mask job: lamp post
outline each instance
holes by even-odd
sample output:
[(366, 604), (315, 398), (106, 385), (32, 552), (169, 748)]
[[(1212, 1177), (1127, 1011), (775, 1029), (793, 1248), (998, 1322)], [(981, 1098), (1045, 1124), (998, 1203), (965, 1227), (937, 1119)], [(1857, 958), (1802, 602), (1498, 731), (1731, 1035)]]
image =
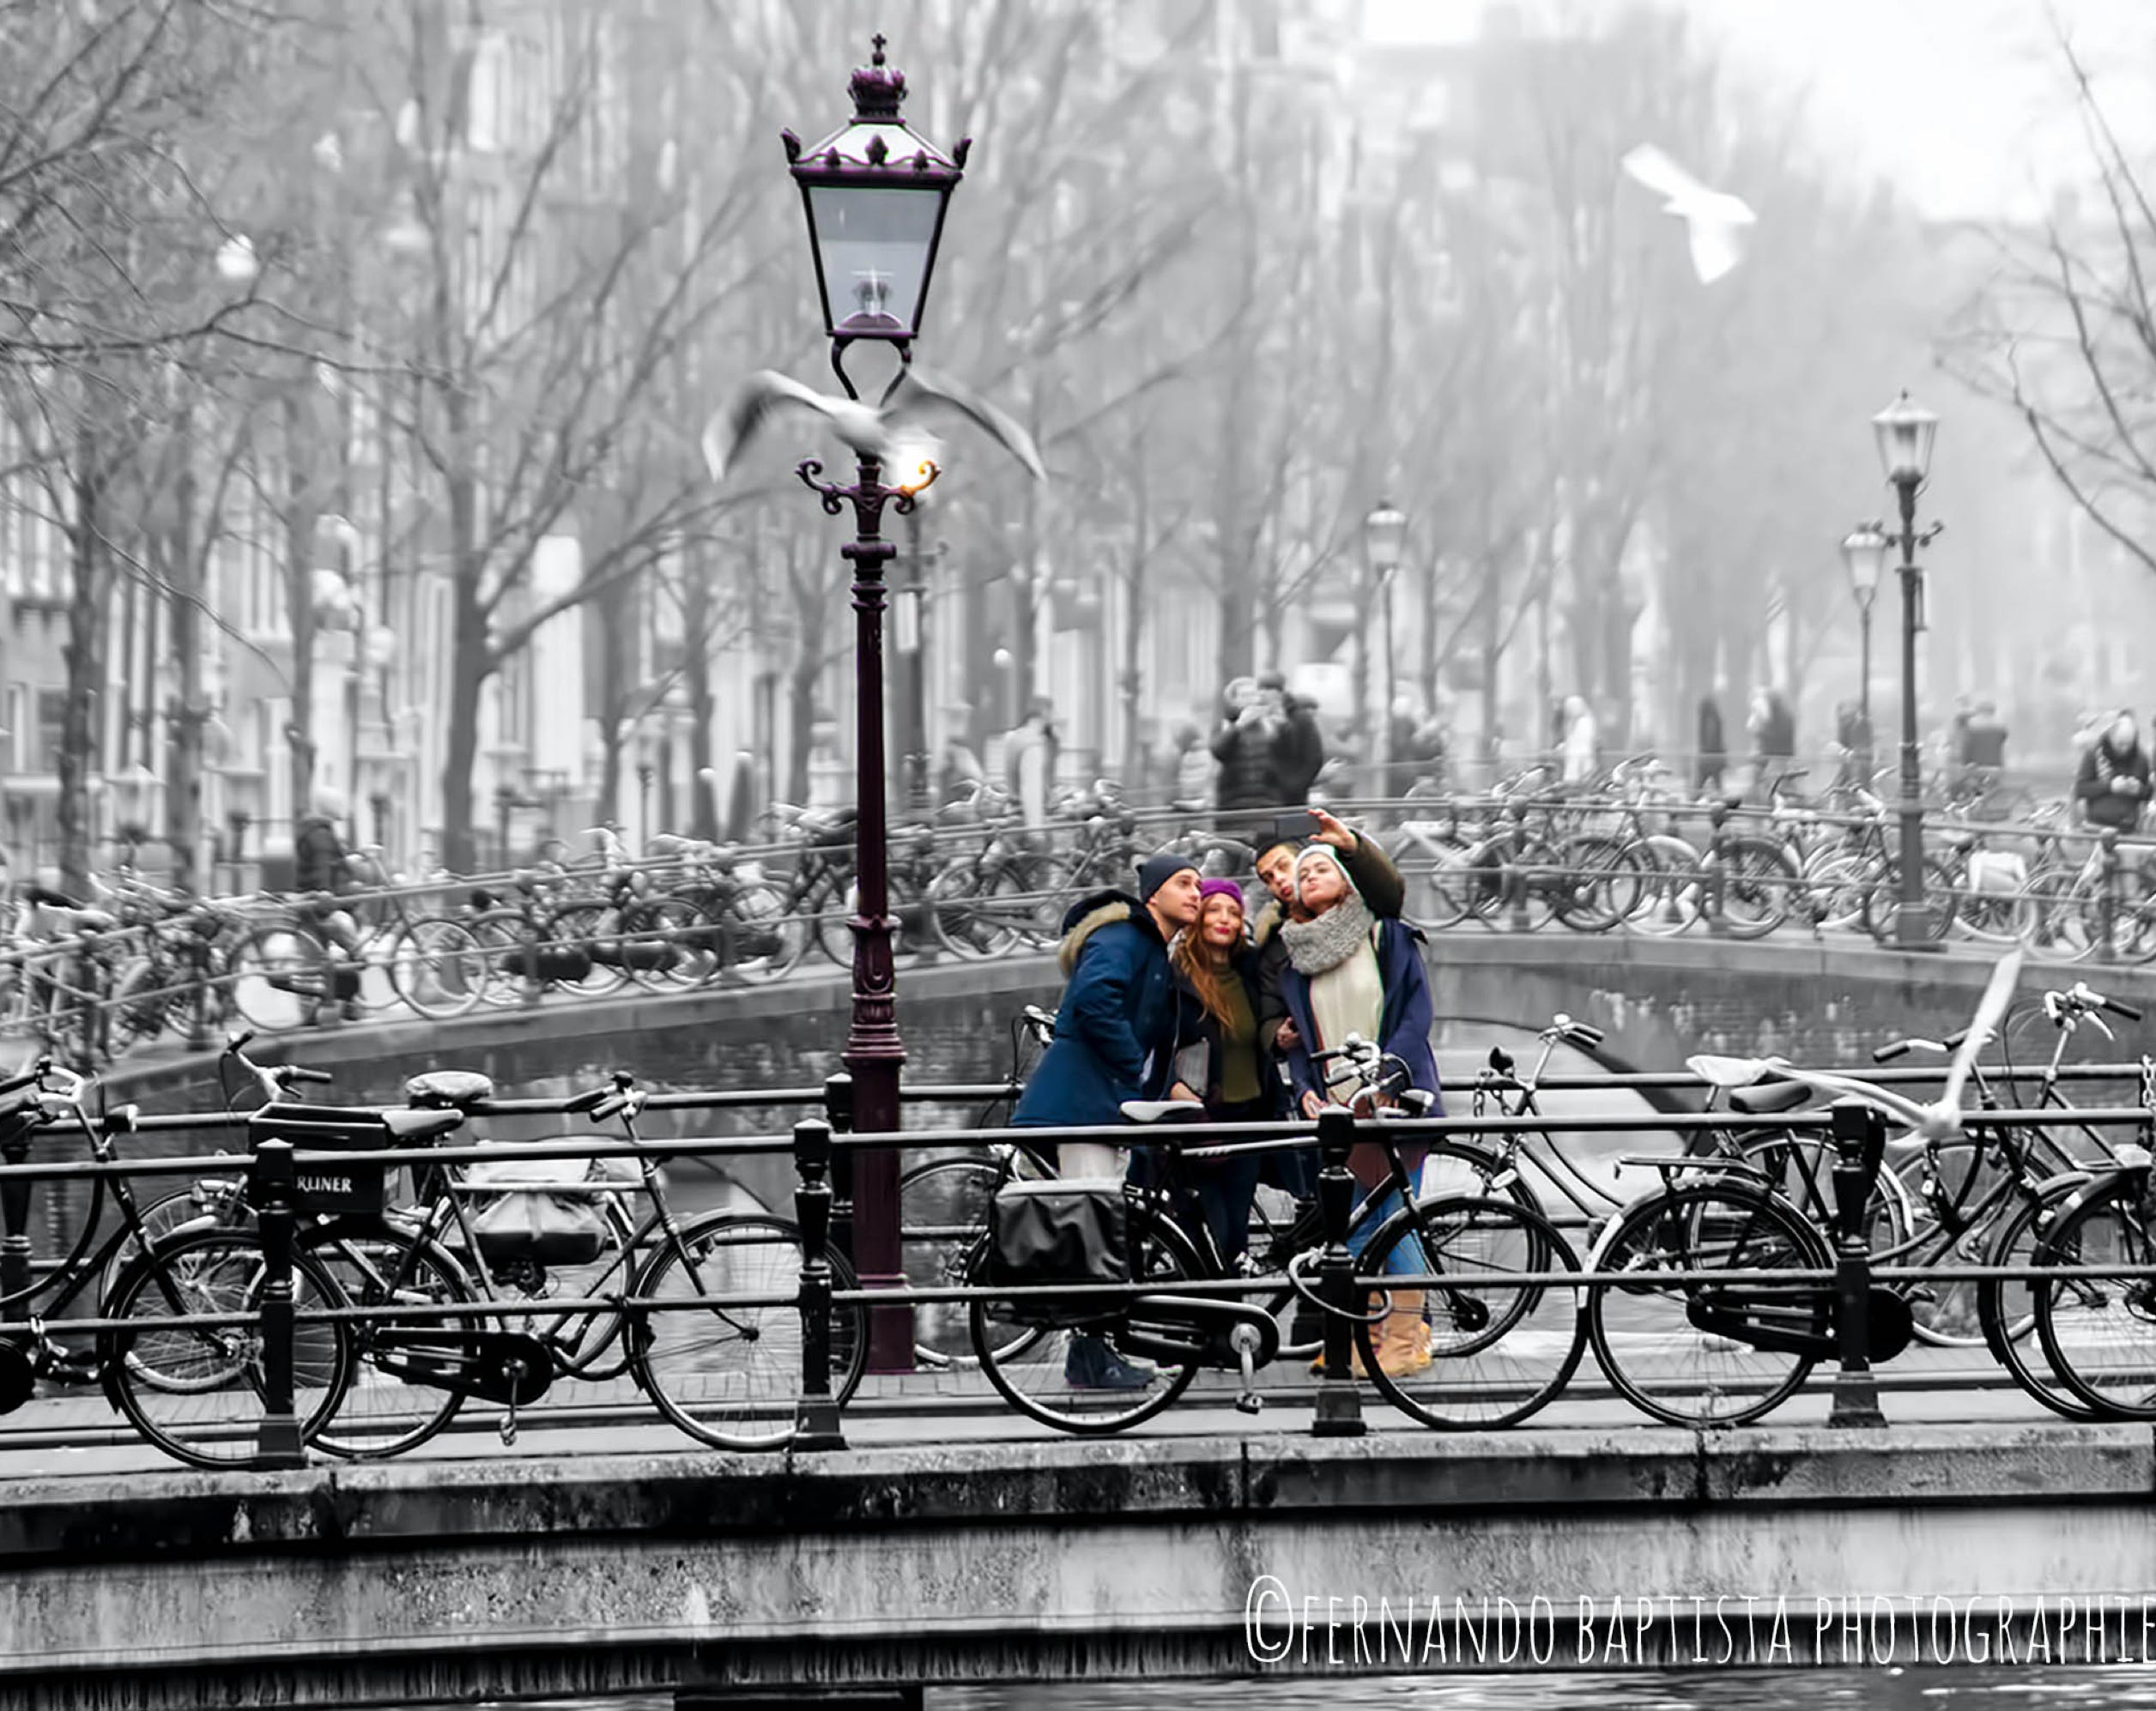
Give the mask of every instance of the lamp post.
[(1899, 801), (1899, 894), (1894, 943), (1902, 950), (1938, 951), (1943, 947), (1932, 931), (1932, 917), (1924, 891), (1922, 785), (1917, 699), (1917, 635), (1924, 626), (1923, 573), (1917, 562), (1917, 549), (1934, 539), (1943, 525), (1937, 523), (1920, 533), (1916, 527), (1916, 499), (1926, 480), (1939, 419), (1911, 401), (1906, 390), (1872, 420), (1886, 479), (1898, 491), (1899, 519), (1903, 686)]
[[(903, 74), (887, 65), (880, 33), (869, 63), (851, 75), (852, 120), (807, 149), (790, 131), (781, 133), (792, 174), (802, 190), (833, 369), (850, 397), (858, 396), (843, 366), (845, 350), (859, 340), (887, 342), (907, 363), (930, 281), (948, 197), (960, 181), (971, 142), (962, 139), (948, 156), (913, 132), (899, 116), (905, 89)], [(857, 890), (851, 1023), (842, 1059), (852, 1078), (855, 1126), (862, 1133), (895, 1133), (899, 1126), (899, 1079), (905, 1053), (897, 1023), (887, 884), (882, 636), (886, 565), (898, 550), (879, 533), (885, 505), (910, 513), (916, 493), (935, 478), (932, 463), (899, 472), (901, 486), (883, 484), (881, 456), (861, 451), (853, 485), (821, 482), (821, 463), (805, 460), (796, 472), (833, 517), (851, 506), (857, 537), (841, 551), (855, 571), (852, 592), (857, 620)], [(859, 1153), (855, 1170), (854, 1264), (864, 1287), (902, 1285), (895, 1148)], [(912, 1311), (904, 1303), (870, 1310), (869, 1369), (901, 1372), (912, 1367)]]
[(1388, 795), (1392, 782), (1389, 769), (1401, 758), (1391, 753), (1390, 737), (1396, 685), (1392, 584), (1402, 557), (1407, 518), (1388, 500), (1382, 499), (1364, 520), (1364, 540), (1366, 561), (1378, 584), (1383, 604), (1383, 632), (1385, 659), (1384, 679), (1384, 712), (1378, 728), (1386, 734), (1384, 759), (1389, 771), (1381, 776)]
[(1859, 717), (1863, 739), (1858, 762), (1865, 781), (1868, 781), (1873, 767), (1873, 729), (1870, 707), (1872, 608), (1890, 543), (1880, 523), (1871, 522), (1859, 524), (1844, 541), (1841, 547), (1860, 619), (1860, 679)]

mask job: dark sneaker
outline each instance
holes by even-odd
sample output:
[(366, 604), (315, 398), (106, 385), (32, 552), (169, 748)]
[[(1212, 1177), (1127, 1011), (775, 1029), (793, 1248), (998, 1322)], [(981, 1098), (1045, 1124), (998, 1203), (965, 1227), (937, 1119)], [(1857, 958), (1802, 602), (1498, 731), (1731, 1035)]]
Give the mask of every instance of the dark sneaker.
[(1065, 1381), (1072, 1388), (1127, 1391), (1147, 1388), (1152, 1381), (1151, 1375), (1141, 1372), (1123, 1359), (1103, 1338), (1096, 1335), (1073, 1335), (1066, 1358)]

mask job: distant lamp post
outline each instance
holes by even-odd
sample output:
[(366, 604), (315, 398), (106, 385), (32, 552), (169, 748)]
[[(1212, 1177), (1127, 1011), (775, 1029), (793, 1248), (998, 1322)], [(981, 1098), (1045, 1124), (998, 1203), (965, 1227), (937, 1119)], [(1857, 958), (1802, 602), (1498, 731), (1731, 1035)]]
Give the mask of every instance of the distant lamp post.
[[(1378, 722), (1380, 730), (1389, 734), (1396, 692), (1396, 669), (1392, 583), (1403, 557), (1407, 517), (1388, 500), (1382, 500), (1364, 519), (1364, 541), (1366, 563), (1382, 598), (1383, 634), (1385, 661), (1384, 677), (1384, 712)], [(1384, 758), (1388, 768), (1384, 783), (1392, 784), (1389, 771), (1402, 758), (1390, 752), (1390, 736)]]
[[(833, 370), (850, 396), (858, 396), (843, 364), (846, 348), (860, 339), (890, 342), (908, 362), (931, 281), (948, 202), (961, 177), (971, 140), (945, 154), (912, 131), (900, 118), (905, 79), (884, 59), (885, 38), (875, 36), (871, 62), (851, 75), (851, 121), (807, 149), (790, 130), (781, 134), (792, 175), (801, 188)], [(896, 1019), (892, 922), (888, 908), (883, 652), (884, 570), (899, 549), (879, 533), (886, 504), (905, 516), (936, 473), (932, 462), (893, 470), (900, 485), (884, 485), (880, 456), (861, 452), (853, 485), (821, 482), (821, 463), (806, 460), (797, 472), (833, 517), (851, 507), (857, 534), (841, 553), (852, 566), (857, 629), (857, 889), (851, 1022), (843, 1058), (851, 1077), (855, 1128), (861, 1133), (893, 1134), (900, 1128), (899, 1080), (905, 1054)], [(852, 1231), (856, 1271), (866, 1288), (905, 1284), (899, 1239), (897, 1150), (885, 1147), (856, 1155)], [(870, 1310), (869, 1369), (901, 1372), (912, 1367), (911, 1308), (900, 1304)], [(835, 1421), (818, 1421), (808, 1431), (836, 1435)]]
[(1868, 782), (1873, 766), (1873, 741), (1870, 704), (1872, 610), (1890, 543), (1881, 525), (1875, 522), (1861, 523), (1844, 540), (1841, 548), (1860, 619), (1860, 681), (1859, 715), (1863, 738), (1859, 765)]
[(1917, 635), (1924, 626), (1923, 573), (1917, 561), (1917, 548), (1934, 540), (1943, 525), (1935, 523), (1920, 534), (1916, 526), (1916, 499), (1928, 475), (1939, 418), (1914, 402), (1905, 390), (1872, 420), (1885, 477), (1899, 493), (1903, 680), (1899, 816), (1899, 899), (1893, 940), (1901, 950), (1941, 950), (1924, 889), (1922, 783), (1917, 713)]

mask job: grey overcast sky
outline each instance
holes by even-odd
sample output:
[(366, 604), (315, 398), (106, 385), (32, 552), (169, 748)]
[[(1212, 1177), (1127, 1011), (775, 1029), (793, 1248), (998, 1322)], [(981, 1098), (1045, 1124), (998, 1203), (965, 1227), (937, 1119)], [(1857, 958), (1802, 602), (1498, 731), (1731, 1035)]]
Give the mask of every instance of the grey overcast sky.
[[(1925, 213), (1941, 217), (1985, 217), (2031, 213), (2043, 205), (2050, 185), (2074, 174), (2079, 147), (2056, 54), (2050, 47), (2044, 0), (1680, 0), (1710, 36), (1726, 44), (1732, 63), (1761, 84), (1808, 93), (1812, 135), (1822, 156), (1844, 156), (1858, 172), (1892, 175)], [(2156, 72), (2156, 0), (2049, 0), (2089, 59), (2114, 122), (2146, 144), (2151, 131), (2150, 75)], [(1475, 34), (1485, 0), (1368, 0), (1367, 32), (1375, 39), (1444, 39)], [(1626, 0), (1541, 0), (1523, 9), (1559, 18), (1619, 9)]]

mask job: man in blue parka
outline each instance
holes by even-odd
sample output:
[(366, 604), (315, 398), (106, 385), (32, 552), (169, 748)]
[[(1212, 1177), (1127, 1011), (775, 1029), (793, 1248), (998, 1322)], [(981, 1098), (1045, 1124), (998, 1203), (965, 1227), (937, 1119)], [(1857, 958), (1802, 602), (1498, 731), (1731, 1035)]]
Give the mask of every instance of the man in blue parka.
[[(1011, 1120), (1014, 1127), (1107, 1126), (1121, 1122), (1120, 1105), (1126, 1100), (1164, 1097), (1172, 1087), (1175, 1053), (1197, 1025), (1172, 976), (1166, 947), (1177, 932), (1196, 922), (1201, 899), (1199, 870), (1183, 856), (1165, 853), (1150, 857), (1139, 869), (1137, 895), (1111, 890), (1089, 895), (1067, 911), (1058, 962), (1067, 982), (1058, 1006), (1054, 1038), (1028, 1083)], [(1075, 1388), (1128, 1389), (1148, 1385), (1150, 1375), (1127, 1363), (1099, 1336), (1075, 1335), (1066, 1360), (1066, 1380)], [(1112, 1150), (1072, 1144), (1058, 1165), (1065, 1176), (1087, 1176), (1111, 1172)]]

